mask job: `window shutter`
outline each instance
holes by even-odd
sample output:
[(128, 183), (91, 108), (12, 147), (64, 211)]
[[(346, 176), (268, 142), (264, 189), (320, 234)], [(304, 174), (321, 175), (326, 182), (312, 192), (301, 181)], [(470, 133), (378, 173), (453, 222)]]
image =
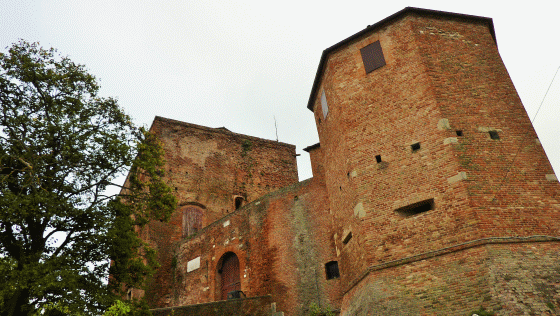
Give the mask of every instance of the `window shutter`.
[(370, 73), (372, 71), (385, 65), (386, 65), (381, 46), (379, 41), (377, 41), (365, 47), (360, 50), (366, 73)]
[(328, 111), (328, 106), (325, 93), (323, 89), (321, 99), (321, 103), (323, 115), (323, 119), (325, 119), (327, 117)]

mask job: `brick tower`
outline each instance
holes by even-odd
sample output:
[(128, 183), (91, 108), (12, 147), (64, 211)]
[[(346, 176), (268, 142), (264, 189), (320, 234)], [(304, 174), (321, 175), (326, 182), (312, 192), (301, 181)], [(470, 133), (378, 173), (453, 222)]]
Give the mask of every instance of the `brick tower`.
[(332, 216), (334, 242), (339, 259), (342, 293), (342, 315), (420, 315), (424, 314), (463, 315), (482, 307), (507, 315), (558, 313), (560, 306), (558, 283), (560, 279), (559, 229), (560, 225), (560, 186), (498, 52), (492, 19), (413, 8), (407, 8), (326, 49), (323, 53), (308, 105), (314, 114), (319, 134), (322, 168)]

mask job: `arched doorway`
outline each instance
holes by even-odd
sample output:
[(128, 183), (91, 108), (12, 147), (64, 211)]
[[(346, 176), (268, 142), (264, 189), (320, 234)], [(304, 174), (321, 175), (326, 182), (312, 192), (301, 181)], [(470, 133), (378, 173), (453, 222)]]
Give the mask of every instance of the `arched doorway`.
[(239, 263), (238, 257), (232, 252), (228, 252), (222, 256), (221, 263), (218, 272), (220, 276), (220, 300), (227, 300), (227, 294), (232, 291), (241, 290), (240, 282)]

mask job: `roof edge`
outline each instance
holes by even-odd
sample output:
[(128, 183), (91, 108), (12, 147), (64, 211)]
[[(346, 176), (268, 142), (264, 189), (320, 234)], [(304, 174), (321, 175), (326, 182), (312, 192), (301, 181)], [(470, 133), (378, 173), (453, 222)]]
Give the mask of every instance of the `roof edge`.
[(309, 153), (311, 151), (315, 149), (320, 147), (320, 143), (316, 143), (316, 144), (308, 146), (308, 147), (302, 149), (305, 151)]
[(313, 84), (307, 107), (311, 111), (313, 111), (315, 96), (319, 87), (319, 84), (328, 55), (333, 51), (362, 36), (370, 32), (372, 32), (384, 26), (409, 14), (414, 13), (420, 14), (426, 16), (436, 16), (459, 19), (466, 20), (473, 20), (482, 21), (487, 23), (492, 37), (497, 46), (495, 31), (492, 18), (458, 13), (411, 7), (405, 7), (405, 8), (373, 24), (343, 40), (328, 48), (323, 51)]
[(233, 132), (224, 127), (213, 128), (177, 120), (163, 117), (159, 116), (155, 116), (155, 117), (150, 128), (150, 132), (158, 120), (160, 122), (174, 124), (206, 131), (210, 132), (236, 136), (239, 137), (258, 141), (271, 144), (295, 148), (297, 146), (292, 144), (257, 137)]

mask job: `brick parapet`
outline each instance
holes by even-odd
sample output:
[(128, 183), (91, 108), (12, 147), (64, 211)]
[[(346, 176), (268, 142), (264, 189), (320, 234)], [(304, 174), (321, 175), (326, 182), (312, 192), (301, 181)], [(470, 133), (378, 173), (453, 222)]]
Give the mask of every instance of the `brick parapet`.
[(170, 315), (177, 316), (203, 315), (208, 316), (221, 316), (225, 315), (234, 316), (268, 316), (272, 315), (272, 300), (270, 295), (254, 297), (249, 298), (221, 301), (189, 305), (187, 306), (180, 306), (152, 309), (151, 312), (154, 316), (166, 316)]

